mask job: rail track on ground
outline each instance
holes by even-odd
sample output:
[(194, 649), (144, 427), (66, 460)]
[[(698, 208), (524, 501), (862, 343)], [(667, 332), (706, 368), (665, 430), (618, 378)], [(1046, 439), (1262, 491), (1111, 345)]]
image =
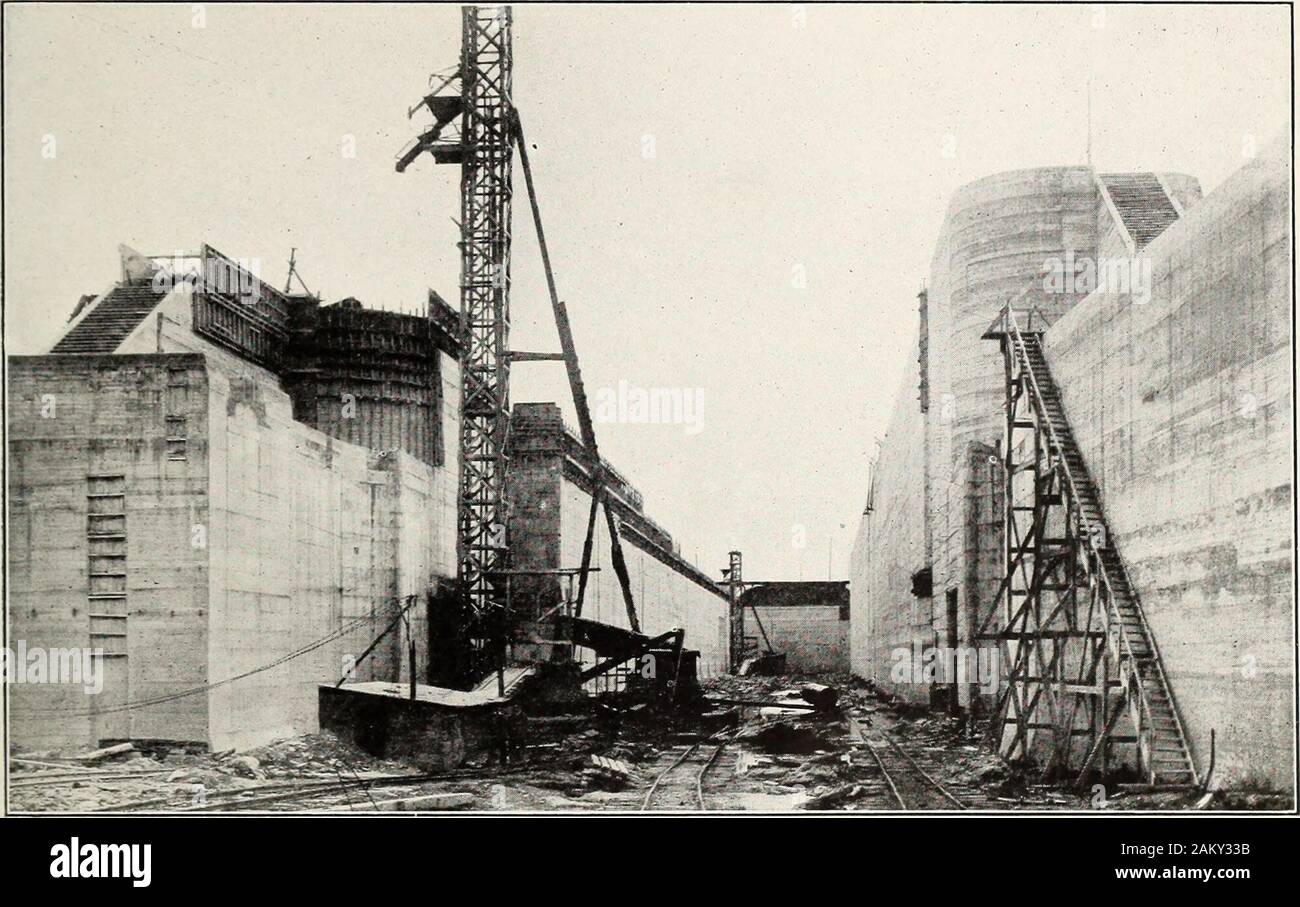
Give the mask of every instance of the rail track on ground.
[(539, 769), (537, 762), (507, 767), (462, 768), (448, 772), (405, 773), (385, 775), (342, 773), (339, 778), (318, 780), (288, 780), (235, 789), (198, 790), (202, 785), (183, 783), (160, 795), (146, 799), (96, 808), (91, 812), (216, 812), (230, 810), (280, 811), (311, 810), (352, 805), (368, 809), (377, 801), (430, 792), (430, 785), (490, 780), (524, 774)]
[(90, 812), (217, 812), (230, 810), (277, 811), (300, 811), (352, 806), (369, 809), (378, 801), (439, 791), (433, 786), (489, 781), (526, 775), (561, 763), (561, 757), (536, 757), (506, 765), (463, 767), (437, 772), (406, 772), (389, 774), (359, 771), (349, 766), (343, 767), (334, 777), (284, 778), (247, 787), (204, 790), (202, 783), (180, 781), (150, 798), (96, 807)]
[(642, 811), (705, 811), (709, 808), (706, 792), (706, 779), (717, 764), (731, 738), (726, 738), (716, 743), (712, 740), (694, 743), (683, 747), (672, 763), (654, 778), (644, 797), (641, 806)]
[(394, 789), (383, 796), (390, 796), (404, 788), (415, 788), (433, 782), (468, 780), (465, 774), (413, 774), (376, 777), (344, 778), (340, 780), (306, 781), (289, 781), (236, 789), (203, 790), (201, 784), (181, 784), (163, 794), (148, 799), (96, 808), (91, 812), (209, 812), (246, 809), (277, 811), (336, 805), (373, 799), (370, 792), (382, 789)]
[(939, 766), (925, 754), (908, 750), (885, 731), (869, 734), (854, 716), (845, 714), (855, 741), (861, 749), (865, 749), (878, 771), (881, 784), (877, 799), (886, 801), (884, 808), (904, 810), (963, 810), (969, 808), (969, 793), (964, 786), (946, 784), (938, 779)]

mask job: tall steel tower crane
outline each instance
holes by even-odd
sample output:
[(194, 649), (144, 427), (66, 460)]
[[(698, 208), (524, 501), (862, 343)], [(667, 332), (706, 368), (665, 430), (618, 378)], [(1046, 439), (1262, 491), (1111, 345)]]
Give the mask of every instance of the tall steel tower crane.
[(461, 577), (474, 615), (485, 616), (497, 596), (493, 574), (504, 567), (506, 536), (505, 494), (506, 448), (509, 420), (509, 354), (513, 109), (511, 105), (511, 10), (507, 7), (491, 10), (469, 7), (464, 10), (461, 72), (462, 94), (461, 149), (461, 315), (468, 345), (462, 364), (460, 406), (460, 472), (458, 506), (458, 553)]
[[(565, 306), (558, 296), (517, 112), (512, 103), (512, 16), (510, 7), (467, 7), (462, 9), (462, 44), (459, 70), (437, 79), (438, 84), (410, 113), (426, 107), (435, 121), (397, 161), (399, 173), (426, 150), (441, 164), (461, 165), (461, 319), (467, 346), (461, 362), (458, 527), (459, 578), (467, 603), (465, 634), (477, 654), (469, 668), (480, 676), (495, 664), (504, 629), (502, 620), (509, 561), (506, 491), (510, 365), (512, 361), (561, 360), (565, 361), (589, 469), (596, 480), (583, 554), (577, 605), (579, 612), (587, 583), (597, 509), (603, 503), (611, 541), (611, 555), (633, 631), (639, 629), (615, 514), (604, 491), (605, 471), (598, 450)], [(514, 353), (509, 349), (511, 259), (512, 161), (517, 138), (562, 353)], [(442, 135), (459, 117), (459, 135)]]

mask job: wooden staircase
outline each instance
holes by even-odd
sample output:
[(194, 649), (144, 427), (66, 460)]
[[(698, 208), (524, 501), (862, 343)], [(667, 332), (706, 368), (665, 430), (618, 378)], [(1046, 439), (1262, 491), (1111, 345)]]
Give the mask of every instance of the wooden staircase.
[(88, 314), (61, 338), (50, 351), (54, 354), (102, 354), (114, 352), (124, 339), (153, 311), (166, 293), (156, 291), (149, 283), (121, 285), (115, 288), (94, 304)]
[[(1136, 731), (1141, 766), (1152, 786), (1186, 787), (1198, 783), (1190, 749), (1155, 642), (1103, 514), (1100, 497), (1070, 427), (1042, 348), (1040, 333), (1021, 332), (1013, 323), (1008, 334), (1022, 366), (1032, 374), (1033, 403), (1048, 427), (1047, 439), (1064, 465), (1069, 490), (1078, 509), (1082, 531), (1098, 565), (1098, 573), (1108, 591), (1104, 620), (1111, 655), (1118, 667), (1127, 710)], [(1095, 748), (1083, 766), (1086, 773), (1096, 755)]]
[(1098, 175), (1134, 244), (1139, 251), (1162, 233), (1167, 227), (1179, 218), (1177, 209), (1154, 173), (1114, 173)]

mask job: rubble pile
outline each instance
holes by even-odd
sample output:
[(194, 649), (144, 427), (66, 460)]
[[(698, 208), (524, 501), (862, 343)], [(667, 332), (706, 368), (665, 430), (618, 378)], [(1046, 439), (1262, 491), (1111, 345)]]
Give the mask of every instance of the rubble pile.
[(141, 745), (121, 744), (108, 754), (44, 752), (12, 754), (10, 761), (10, 804), (15, 811), (103, 811), (134, 808), (181, 809), (199, 805), (212, 793), (254, 789), (282, 781), (325, 781), (377, 775), (409, 773), (411, 768), (401, 763), (378, 760), (326, 733), (283, 740), (245, 752), (198, 753), (193, 746), (157, 744)]
[[(574, 703), (566, 712), (529, 715), (517, 747), (480, 756), (450, 778), (419, 779), (399, 790), (417, 770), (402, 761), (378, 759), (327, 732), (288, 739), (243, 752), (202, 753), (184, 746), (125, 744), (85, 753), (15, 753), (10, 762), (10, 802), (17, 811), (174, 810), (200, 807), (208, 796), (241, 809), (246, 795), (253, 809), (382, 808), (400, 796), (409, 808), (470, 808), (484, 810), (638, 810), (649, 785), (693, 744), (706, 753), (726, 743), (709, 776), (708, 809), (768, 811), (890, 809), (889, 795), (863, 738), (893, 739), (924, 764), (939, 782), (958, 791), (976, 809), (1276, 809), (1269, 794), (1146, 793), (1122, 789), (1077, 792), (1041, 784), (1003, 763), (985, 744), (987, 725), (890, 701), (850, 677), (724, 676), (705, 683), (705, 698), (684, 709), (661, 702), (605, 698)], [(322, 787), (341, 781), (353, 785), (334, 799), (294, 800), (295, 785)]]

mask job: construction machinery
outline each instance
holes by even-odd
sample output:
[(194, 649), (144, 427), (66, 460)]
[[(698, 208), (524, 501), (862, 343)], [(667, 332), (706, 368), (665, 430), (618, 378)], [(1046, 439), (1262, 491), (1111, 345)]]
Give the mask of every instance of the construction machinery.
[[(457, 69), (431, 78), (432, 90), (409, 113), (425, 109), (434, 119), (398, 158), (397, 171), (403, 172), (426, 151), (436, 163), (461, 167), (461, 327), (466, 343), (461, 365), (458, 524), (459, 627), (455, 635), (468, 649), (451, 660), (461, 665), (461, 684), (472, 684), (504, 666), (510, 629), (507, 588), (510, 574), (510, 537), (506, 498), (510, 429), (509, 376), (513, 362), (562, 361), (565, 365), (589, 472), (594, 482), (573, 616), (580, 619), (591, 566), (597, 519), (603, 509), (613, 568), (618, 577), (631, 633), (641, 633), (620, 537), (619, 520), (605, 491), (608, 470), (600, 455), (565, 304), (559, 297), (520, 118), (512, 97), (512, 18), (511, 7), (463, 7), (461, 59)], [(517, 148), (561, 349), (559, 353), (510, 350), (512, 167)]]

